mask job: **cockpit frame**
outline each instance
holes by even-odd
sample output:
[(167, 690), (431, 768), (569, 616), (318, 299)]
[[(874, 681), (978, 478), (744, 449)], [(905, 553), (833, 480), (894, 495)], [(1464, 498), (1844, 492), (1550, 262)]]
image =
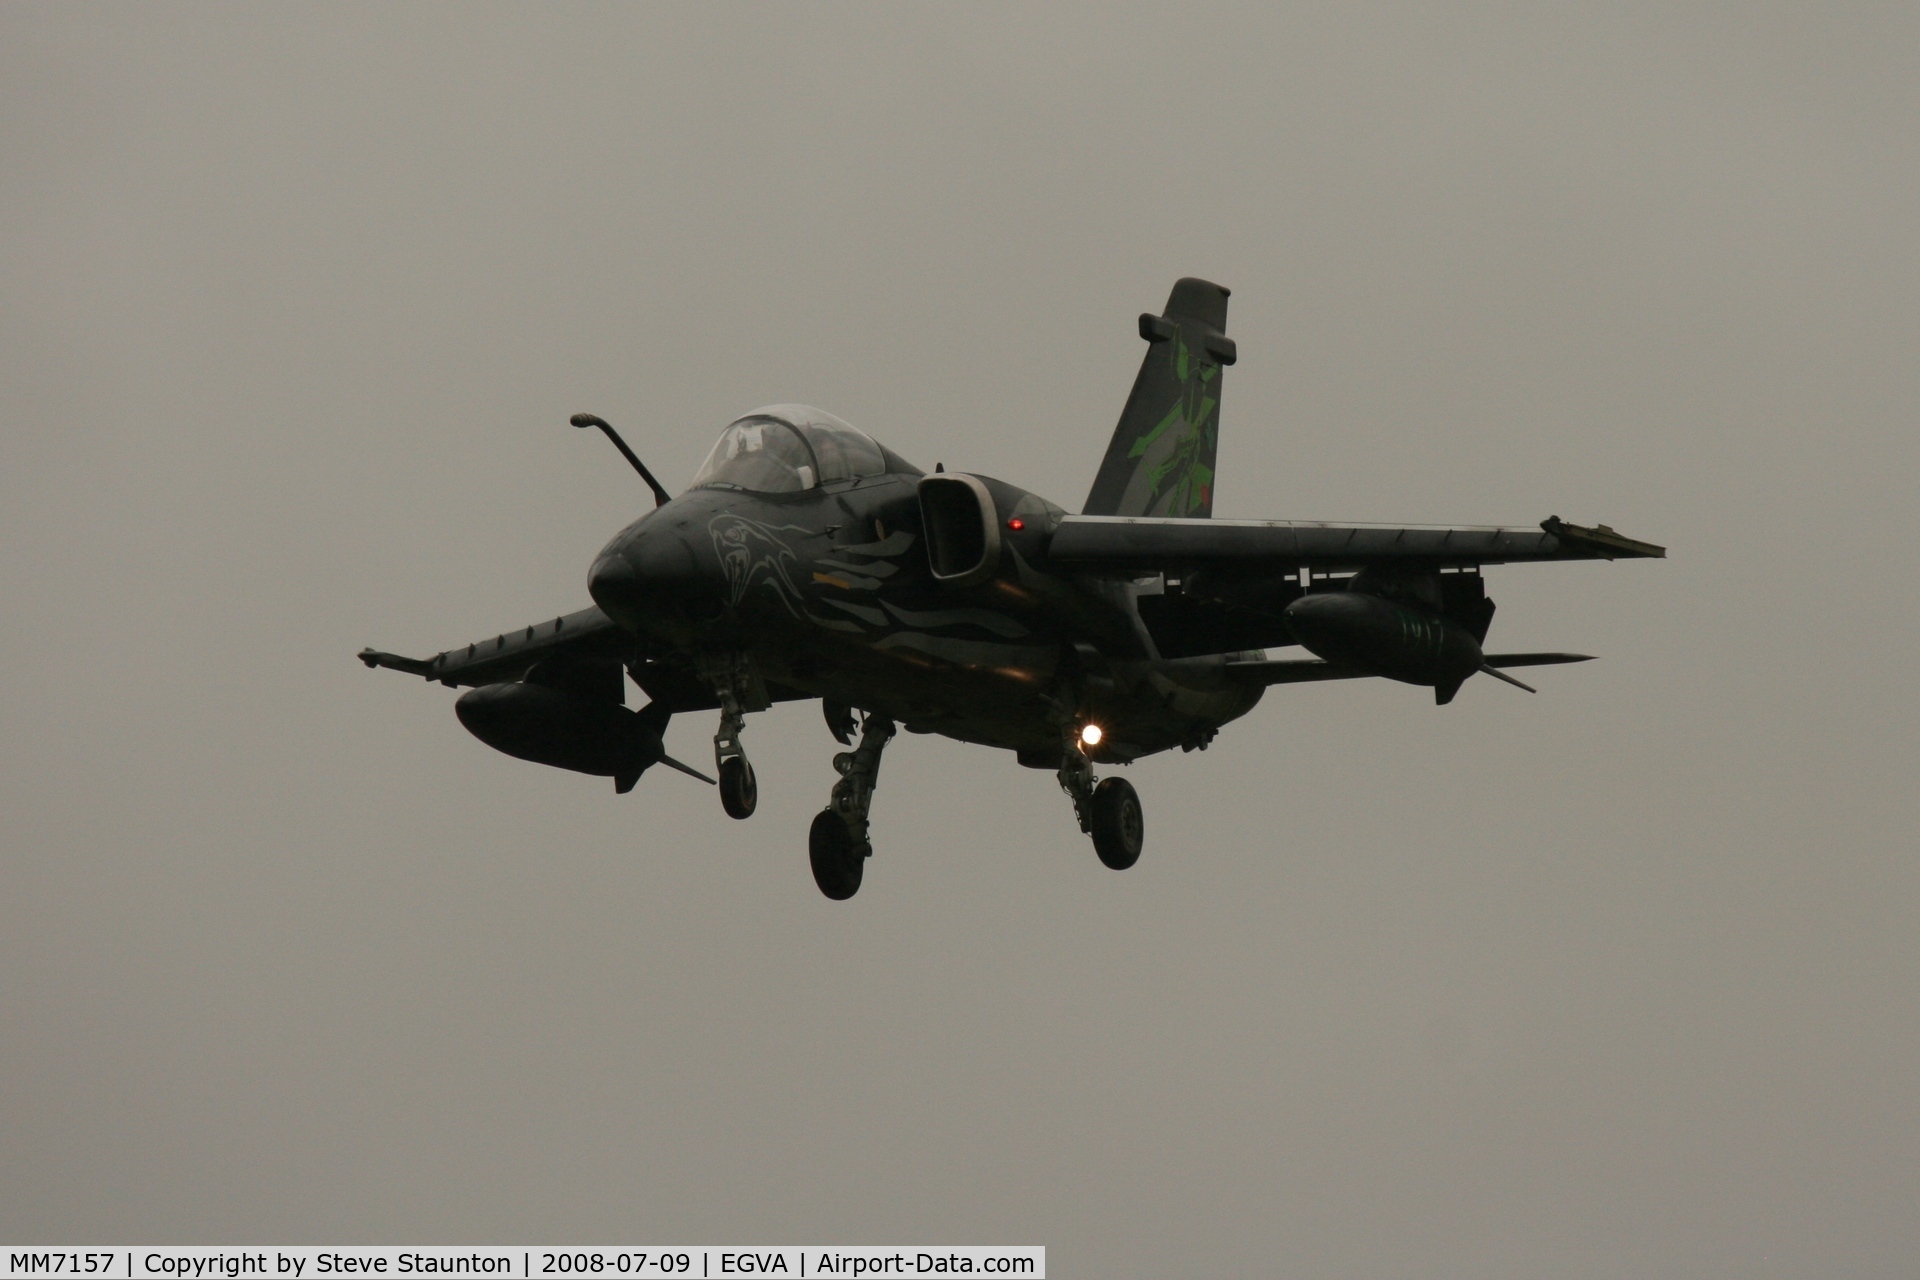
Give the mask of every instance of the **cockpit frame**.
[(895, 462), (875, 440), (838, 418), (809, 406), (780, 404), (753, 411), (728, 425), (694, 478), (690, 488), (728, 488), (760, 494), (800, 493), (839, 481), (888, 474)]

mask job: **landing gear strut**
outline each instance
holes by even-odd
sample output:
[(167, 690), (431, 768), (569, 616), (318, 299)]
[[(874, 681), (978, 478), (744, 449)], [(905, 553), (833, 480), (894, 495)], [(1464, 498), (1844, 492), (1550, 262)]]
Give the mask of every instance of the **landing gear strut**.
[(734, 658), (711, 666), (706, 673), (721, 704), (722, 714), (714, 742), (719, 792), (725, 812), (734, 819), (745, 819), (753, 814), (757, 806), (757, 781), (740, 739), (745, 713), (752, 701), (754, 685), (743, 660)]
[(1090, 835), (1101, 863), (1114, 870), (1124, 870), (1136, 864), (1144, 844), (1143, 810), (1134, 787), (1123, 778), (1113, 777), (1097, 781), (1091, 763), (1075, 734), (1067, 733), (1058, 777), (1061, 786), (1072, 800), (1081, 829)]
[(833, 788), (828, 807), (815, 817), (809, 835), (810, 862), (818, 887), (829, 900), (845, 900), (856, 894), (862, 882), (865, 860), (872, 855), (868, 820), (882, 752), (897, 730), (893, 721), (881, 714), (865, 714), (859, 744), (853, 751), (835, 755), (833, 765), (842, 776)]

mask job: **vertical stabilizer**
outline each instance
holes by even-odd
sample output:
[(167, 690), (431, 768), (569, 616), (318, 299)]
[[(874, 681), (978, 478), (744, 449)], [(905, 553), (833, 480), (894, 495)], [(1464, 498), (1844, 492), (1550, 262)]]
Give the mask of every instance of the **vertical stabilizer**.
[(1229, 289), (1203, 280), (1185, 277), (1175, 284), (1163, 315), (1140, 315), (1139, 334), (1150, 344), (1082, 513), (1093, 515), (1208, 517), (1212, 511), (1222, 368), (1236, 361), (1235, 345), (1224, 336)]

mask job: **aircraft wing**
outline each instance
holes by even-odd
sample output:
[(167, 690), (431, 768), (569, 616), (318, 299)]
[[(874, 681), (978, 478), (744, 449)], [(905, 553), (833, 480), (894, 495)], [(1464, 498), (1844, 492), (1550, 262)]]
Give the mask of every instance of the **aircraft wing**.
[(417, 675), (452, 687), (484, 685), (519, 679), (535, 662), (560, 655), (577, 660), (622, 665), (635, 654), (635, 640), (595, 606), (440, 653), (429, 659), (414, 659), (366, 648), (357, 656), (369, 669), (382, 667)]
[[(612, 701), (622, 701), (620, 671), (629, 672), (653, 702), (675, 713), (712, 709), (721, 705), (712, 690), (691, 668), (648, 658), (635, 636), (619, 627), (597, 607), (590, 608), (487, 638), (422, 660), (366, 648), (356, 656), (369, 668), (386, 668), (416, 675), (451, 687), (487, 685), (521, 680), (537, 662), (565, 663), (576, 686), (595, 688)], [(769, 701), (801, 700), (811, 695), (770, 681), (764, 686)]]
[(1607, 526), (1580, 527), (1551, 516), (1536, 528), (1497, 526), (1403, 526), (1272, 520), (1066, 515), (1051, 537), (1047, 558), (1053, 562), (1085, 565), (1090, 571), (1143, 572), (1214, 565), (1258, 572), (1283, 573), (1303, 567), (1322, 572), (1357, 570), (1376, 565), (1465, 566), (1527, 561), (1665, 557), (1665, 548), (1623, 537)]

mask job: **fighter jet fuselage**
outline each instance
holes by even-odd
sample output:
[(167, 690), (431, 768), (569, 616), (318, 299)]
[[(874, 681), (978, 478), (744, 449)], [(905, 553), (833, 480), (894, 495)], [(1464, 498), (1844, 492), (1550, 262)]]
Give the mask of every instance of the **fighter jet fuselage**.
[[(1504, 669), (1583, 660), (1577, 653), (1485, 654), (1493, 609), (1480, 570), (1506, 561), (1657, 557), (1663, 549), (1551, 517), (1536, 528), (1379, 526), (1212, 518), (1221, 370), (1238, 356), (1225, 334), (1226, 290), (1203, 281), (1181, 280), (1162, 315), (1139, 318), (1149, 350), (1081, 515), (991, 476), (921, 470), (833, 415), (802, 405), (770, 405), (730, 424), (687, 490), (672, 498), (606, 422), (581, 414), (574, 423), (603, 428), (655, 492), (657, 506), (621, 530), (593, 561), (586, 582), (594, 607), (419, 661), (367, 649), (361, 660), (471, 689), (456, 705), (462, 723), (489, 745), (521, 758), (612, 778), (623, 793), (655, 762), (705, 778), (664, 751), (670, 715), (719, 709), (715, 754), (723, 807), (735, 818), (753, 813), (758, 789), (741, 740), (746, 715), (787, 699), (819, 699), (831, 733), (853, 749), (834, 757), (839, 778), (809, 837), (811, 863), (822, 892), (843, 899), (858, 889), (870, 851), (869, 816), (882, 751), (898, 727), (1012, 751), (1024, 766), (1053, 770), (1108, 867), (1132, 866), (1145, 833), (1138, 797), (1124, 780), (1094, 770), (1174, 748), (1203, 749), (1273, 684), (1374, 676), (1430, 687), (1444, 706), (1475, 673), (1521, 685)], [(624, 707), (627, 677), (650, 699), (638, 713)], [(1265, 650), (1296, 645), (1314, 657), (1271, 659)]]

